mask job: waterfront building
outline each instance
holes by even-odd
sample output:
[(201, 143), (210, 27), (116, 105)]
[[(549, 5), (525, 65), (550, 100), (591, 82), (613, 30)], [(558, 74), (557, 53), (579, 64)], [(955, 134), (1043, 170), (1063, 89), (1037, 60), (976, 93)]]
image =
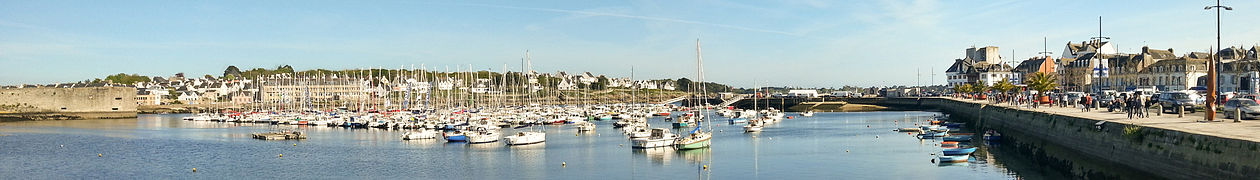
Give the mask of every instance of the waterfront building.
[(1067, 42), (1061, 56), (1062, 67), (1058, 69), (1060, 77), (1059, 82), (1062, 88), (1069, 91), (1088, 91), (1092, 89), (1104, 89), (1110, 72), (1109, 58), (1117, 57), (1118, 52), (1112, 42), (1095, 39), (1078, 43)]
[(818, 94), (817, 90), (789, 90), (788, 95), (789, 95), (793, 97), (804, 97), (813, 98), (818, 96)]
[(161, 104), (161, 100), (163, 96), (160, 96), (152, 92), (144, 89), (138, 89), (137, 94), (134, 99), (135, 99), (137, 105), (159, 105)]
[(178, 97), (177, 99), (181, 102), (187, 104), (198, 104), (201, 98), (196, 92), (192, 91), (183, 91)]
[(1143, 69), (1141, 74), (1137, 77), (1142, 86), (1153, 86), (1160, 90), (1172, 91), (1189, 90), (1193, 87), (1197, 86), (1201, 86), (1199, 82), (1206, 82), (1207, 68), (1207, 59), (1199, 59), (1184, 57), (1181, 58), (1161, 60)]
[(1029, 77), (1038, 72), (1048, 74), (1057, 74), (1057, 60), (1049, 56), (1045, 56), (1041, 57), (1036, 57), (1028, 59), (1023, 61), (1017, 66), (1013, 70), (1011, 81), (1016, 84), (1022, 84), (1026, 77)]
[(1150, 66), (1162, 60), (1173, 59), (1177, 58), (1174, 53), (1173, 49), (1162, 50), (1158, 49), (1152, 49), (1148, 47), (1143, 47), (1142, 53), (1133, 55), (1118, 55), (1109, 59), (1109, 77), (1104, 79), (1104, 86), (1106, 89), (1119, 90), (1128, 90), (1135, 89), (1139, 87), (1146, 87), (1153, 86), (1154, 82), (1149, 79), (1144, 79), (1152, 76), (1144, 75), (1152, 72), (1145, 70)]
[(1222, 59), (1220, 75), (1218, 87), (1220, 87), (1220, 91), (1225, 92), (1256, 93), (1260, 93), (1260, 72), (1260, 61), (1257, 57), (1257, 50), (1260, 49), (1260, 46), (1254, 46), (1245, 51), (1241, 49), (1233, 47), (1221, 50), (1219, 53)]
[(1015, 69), (1008, 64), (1003, 63), (1002, 59), (998, 53), (998, 47), (991, 46), (980, 48), (973, 47), (966, 49), (966, 57), (963, 59), (957, 59), (946, 71), (947, 82), (950, 87), (972, 83), (983, 83), (990, 86), (998, 82), (1003, 80), (1016, 78), (1011, 70)]
[(1113, 44), (1108, 41), (1091, 40), (1089, 41), (1083, 41), (1080, 43), (1076, 43), (1068, 42), (1065, 46), (1065, 48), (1061, 54), (1061, 59), (1076, 59), (1083, 55), (1095, 53), (1100, 53), (1106, 55), (1111, 55), (1119, 53), (1114, 44)]
[(350, 102), (355, 102), (362, 99), (366, 99), (369, 93), (376, 89), (377, 96), (384, 97), (388, 94), (390, 87), (383, 87), (369, 88), (363, 87), (369, 84), (366, 80), (351, 78), (270, 78), (262, 81), (260, 92), (262, 101), (268, 103), (300, 103), (309, 105), (304, 103), (339, 104), (344, 105)]

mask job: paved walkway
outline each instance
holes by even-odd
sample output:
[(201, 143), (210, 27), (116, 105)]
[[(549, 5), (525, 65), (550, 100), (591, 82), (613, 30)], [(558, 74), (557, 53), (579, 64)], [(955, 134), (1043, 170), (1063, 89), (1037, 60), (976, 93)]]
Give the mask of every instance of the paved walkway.
[[(1186, 115), (1178, 119), (1178, 114), (1164, 114), (1156, 116), (1157, 110), (1152, 108), (1148, 118), (1139, 118), (1129, 119), (1127, 115), (1122, 111), (1112, 112), (1107, 112), (1105, 108), (1096, 109), (1089, 112), (1082, 112), (1080, 108), (1070, 108), (1050, 107), (1043, 105), (1037, 108), (1031, 108), (1031, 106), (1021, 106), (1017, 108), (1076, 117), (1108, 121), (1110, 123), (1120, 123), (1167, 129), (1212, 136), (1250, 141), (1256, 142), (1260, 142), (1260, 120), (1248, 120), (1244, 119), (1243, 122), (1236, 123), (1231, 119), (1224, 119), (1223, 114), (1217, 114), (1217, 120), (1213, 122), (1204, 122), (1204, 112), (1198, 112)], [(993, 103), (983, 100), (972, 100), (957, 98), (949, 98), (955, 100), (976, 103), (980, 103), (997, 106), (1010, 107), (1017, 107), (1006, 103)]]

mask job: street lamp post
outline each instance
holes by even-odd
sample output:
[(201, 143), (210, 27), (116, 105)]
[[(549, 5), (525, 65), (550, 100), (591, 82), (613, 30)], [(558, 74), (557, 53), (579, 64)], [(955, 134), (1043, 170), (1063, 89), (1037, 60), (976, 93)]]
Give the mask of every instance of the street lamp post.
[(1224, 6), (1220, 6), (1220, 0), (1217, 0), (1216, 6), (1208, 6), (1203, 9), (1208, 10), (1216, 9), (1217, 19), (1217, 42), (1216, 51), (1213, 56), (1213, 59), (1209, 61), (1209, 76), (1207, 90), (1209, 94), (1205, 111), (1205, 121), (1214, 121), (1216, 109), (1215, 105), (1217, 101), (1216, 99), (1218, 94), (1219, 89), (1217, 89), (1219, 68), (1217, 66), (1220, 60), (1220, 29), (1221, 25), (1220, 20), (1220, 14), (1222, 9), (1227, 10), (1232, 10), (1232, 7)]

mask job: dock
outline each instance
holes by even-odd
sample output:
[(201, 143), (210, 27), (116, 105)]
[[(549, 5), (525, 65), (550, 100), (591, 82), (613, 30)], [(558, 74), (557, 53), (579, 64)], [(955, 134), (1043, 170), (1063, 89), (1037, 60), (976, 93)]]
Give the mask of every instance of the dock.
[(254, 139), (267, 140), (290, 140), (307, 139), (307, 135), (303, 133), (294, 131), (284, 131), (282, 132), (277, 132), (257, 133), (251, 134)]

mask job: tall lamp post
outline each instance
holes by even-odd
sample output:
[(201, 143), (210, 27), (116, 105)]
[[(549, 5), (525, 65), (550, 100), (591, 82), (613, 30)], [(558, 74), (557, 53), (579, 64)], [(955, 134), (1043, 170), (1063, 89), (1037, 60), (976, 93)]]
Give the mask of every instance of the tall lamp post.
[(1217, 42), (1216, 51), (1213, 56), (1213, 60), (1210, 60), (1208, 68), (1209, 68), (1209, 76), (1207, 90), (1209, 94), (1205, 112), (1205, 121), (1214, 121), (1216, 109), (1215, 105), (1217, 101), (1218, 89), (1217, 87), (1218, 83), (1218, 73), (1219, 69), (1217, 66), (1220, 60), (1220, 14), (1222, 9), (1227, 10), (1232, 10), (1232, 7), (1224, 6), (1220, 6), (1220, 0), (1217, 0), (1216, 6), (1208, 6), (1203, 9), (1208, 10), (1215, 9), (1217, 14)]

